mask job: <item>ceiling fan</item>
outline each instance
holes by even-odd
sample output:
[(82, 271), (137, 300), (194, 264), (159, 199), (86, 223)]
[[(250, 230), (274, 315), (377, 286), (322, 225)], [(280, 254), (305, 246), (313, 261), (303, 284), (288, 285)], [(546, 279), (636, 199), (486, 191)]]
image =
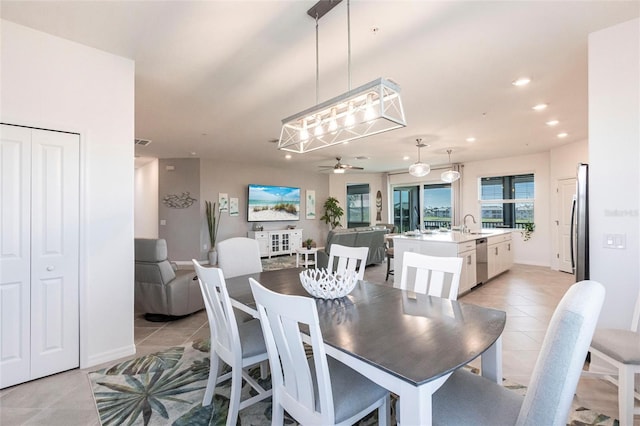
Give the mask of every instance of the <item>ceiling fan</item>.
[(327, 169), (333, 169), (333, 173), (343, 173), (347, 170), (364, 170), (364, 168), (347, 164), (341, 163), (341, 157), (336, 157), (337, 162), (335, 165), (331, 166), (319, 166), (320, 168)]

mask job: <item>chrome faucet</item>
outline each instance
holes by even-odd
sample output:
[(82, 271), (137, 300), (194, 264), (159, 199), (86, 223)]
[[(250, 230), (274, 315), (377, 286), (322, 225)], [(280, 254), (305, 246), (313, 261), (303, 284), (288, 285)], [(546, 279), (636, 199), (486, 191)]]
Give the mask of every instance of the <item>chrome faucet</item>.
[(463, 233), (467, 233), (471, 231), (470, 230), (466, 225), (466, 221), (467, 217), (471, 217), (473, 224), (476, 224), (476, 221), (473, 215), (471, 214), (466, 214), (463, 219), (463, 224), (462, 231)]

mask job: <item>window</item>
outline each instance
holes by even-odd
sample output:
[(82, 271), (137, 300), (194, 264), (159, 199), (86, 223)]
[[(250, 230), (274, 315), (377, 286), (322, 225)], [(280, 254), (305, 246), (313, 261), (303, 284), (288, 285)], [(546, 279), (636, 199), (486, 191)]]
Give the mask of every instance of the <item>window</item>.
[(529, 174), (509, 176), (481, 178), (480, 195), (482, 227), (487, 228), (507, 227), (512, 228), (523, 228), (525, 223), (532, 223), (534, 218), (534, 174)]
[(435, 229), (443, 227), (449, 228), (451, 226), (452, 206), (451, 201), (452, 197), (451, 188), (451, 184), (432, 184), (423, 186), (423, 201), (424, 209), (423, 211), (424, 229)]
[(369, 184), (361, 184), (359, 185), (347, 185), (347, 227), (351, 228), (370, 225), (370, 219)]

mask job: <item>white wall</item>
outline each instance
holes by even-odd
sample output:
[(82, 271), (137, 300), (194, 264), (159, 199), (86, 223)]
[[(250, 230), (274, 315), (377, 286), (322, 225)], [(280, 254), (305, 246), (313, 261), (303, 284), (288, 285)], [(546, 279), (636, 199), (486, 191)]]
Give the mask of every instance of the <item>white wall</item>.
[(81, 134), (80, 289), (80, 365), (86, 367), (134, 353), (133, 324), (133, 245), (134, 69), (132, 61), (2, 20), (1, 25), (1, 121), (8, 123), (75, 132)]
[(550, 250), (551, 232), (549, 196), (550, 158), (549, 151), (545, 153), (483, 161), (465, 163), (463, 168), (462, 185), (462, 208), (461, 215), (472, 214), (476, 219), (480, 218), (480, 204), (478, 200), (478, 179), (482, 177), (500, 176), (533, 173), (535, 181), (535, 196), (534, 215), (535, 231), (529, 241), (524, 242), (520, 232), (514, 232), (512, 237), (514, 246), (514, 262), (518, 263), (545, 266), (550, 266)]
[(158, 173), (159, 161), (155, 159), (136, 169), (135, 168), (134, 179), (134, 234), (136, 238), (158, 238), (158, 226), (159, 222), (158, 203)]
[[(349, 174), (348, 172), (343, 174), (329, 174), (329, 193), (339, 201), (340, 205), (344, 210), (345, 214), (342, 218), (341, 223), (343, 227), (347, 227), (347, 198), (346, 191), (347, 185), (354, 184), (363, 184), (368, 183), (370, 192), (370, 221), (372, 226), (378, 223), (390, 223), (387, 206), (389, 202), (386, 179), (386, 174), (365, 174), (357, 173)], [(376, 196), (378, 191), (381, 191), (383, 207), (380, 221), (376, 220)], [(318, 206), (321, 210), (324, 200), (319, 200)]]
[[(238, 198), (239, 204), (239, 216), (233, 218), (228, 213), (222, 213), (219, 231), (218, 242), (231, 237), (247, 236), (247, 231), (251, 230), (253, 223), (247, 222), (247, 206), (248, 184), (256, 184), (279, 185), (301, 188), (301, 209), (299, 221), (276, 222), (261, 222), (265, 230), (285, 229), (287, 225), (294, 225), (298, 228), (303, 230), (303, 239), (311, 238), (323, 246), (330, 227), (318, 219), (322, 214), (322, 207), (329, 193), (329, 183), (326, 175), (313, 172), (305, 172), (288, 168), (286, 164), (279, 168), (265, 167), (220, 161), (202, 159), (200, 165), (201, 235), (201, 247), (209, 243), (208, 233), (204, 215), (204, 201), (218, 201), (218, 193), (226, 193), (231, 198)], [(315, 190), (316, 198), (316, 219), (305, 219), (305, 193), (306, 189)], [(202, 250), (201, 259), (206, 259), (206, 249)]]
[[(589, 179), (590, 251), (591, 279), (602, 282), (607, 290), (605, 302), (600, 317), (599, 326), (624, 328), (630, 325), (633, 306), (639, 287), (639, 256), (640, 218), (639, 214), (640, 152), (640, 20), (636, 19), (590, 34), (589, 40), (589, 143), (590, 175)], [(626, 249), (620, 250), (603, 248), (603, 242), (605, 234), (623, 234), (626, 238)]]
[(551, 231), (550, 237), (551, 239), (551, 268), (555, 270), (559, 270), (559, 253), (560, 241), (559, 232), (560, 212), (558, 185), (558, 181), (562, 179), (576, 178), (577, 163), (588, 163), (588, 141), (585, 140), (577, 142), (563, 145), (551, 150), (550, 155), (550, 197), (549, 201), (550, 207)]

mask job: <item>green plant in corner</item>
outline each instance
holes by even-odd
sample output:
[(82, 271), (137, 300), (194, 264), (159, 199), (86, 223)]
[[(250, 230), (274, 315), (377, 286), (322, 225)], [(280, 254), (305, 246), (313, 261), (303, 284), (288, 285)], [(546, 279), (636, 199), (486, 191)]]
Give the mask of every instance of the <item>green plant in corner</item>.
[(340, 219), (344, 214), (344, 210), (340, 207), (339, 202), (335, 197), (329, 197), (325, 202), (323, 206), (324, 210), (324, 215), (320, 219), (324, 221), (325, 223), (330, 224), (332, 229), (333, 229), (340, 225)]
[(521, 232), (524, 241), (528, 241), (532, 236), (533, 231), (534, 233), (535, 228), (535, 224), (532, 222), (527, 222), (523, 224), (523, 229)]
[[(216, 240), (218, 234), (218, 230), (220, 223), (220, 217), (221, 213), (218, 209), (218, 214), (216, 219), (216, 204), (209, 201), (205, 201), (205, 206), (206, 210), (205, 213), (207, 221), (210, 243), (210, 248), (209, 253), (216, 252), (215, 248)], [(217, 252), (216, 254), (215, 259), (217, 261)], [(210, 264), (212, 259), (210, 255)], [(211, 264), (217, 263), (216, 261)]]

